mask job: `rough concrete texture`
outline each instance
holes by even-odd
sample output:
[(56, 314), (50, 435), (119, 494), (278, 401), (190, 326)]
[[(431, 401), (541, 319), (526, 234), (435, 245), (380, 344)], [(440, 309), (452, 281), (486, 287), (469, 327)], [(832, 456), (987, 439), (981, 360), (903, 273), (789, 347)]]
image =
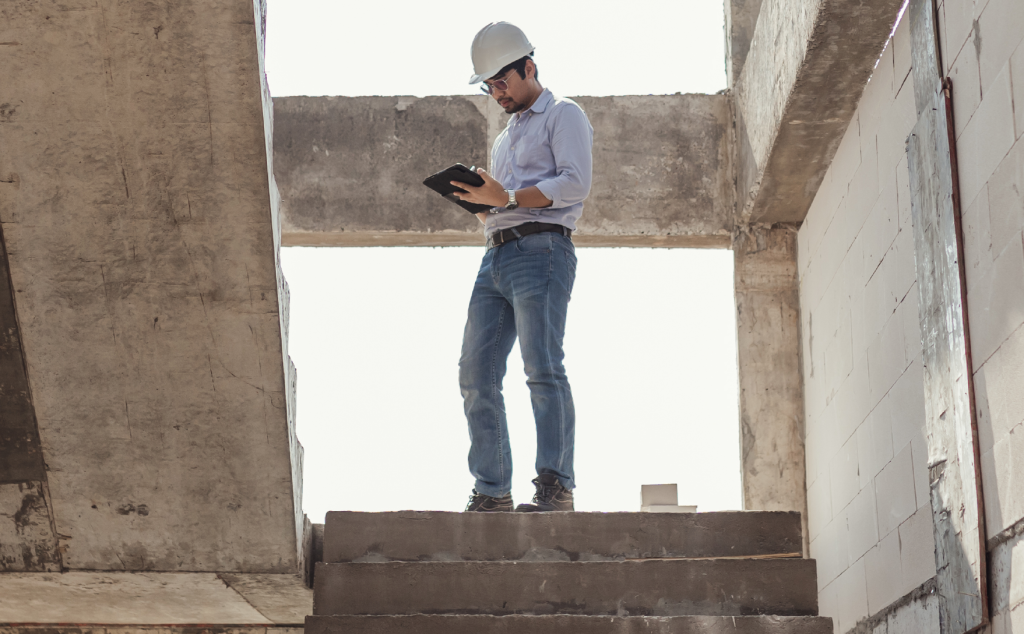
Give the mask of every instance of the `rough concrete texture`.
[(801, 551), (800, 516), (795, 513), (763, 513), (729, 512), (690, 514), (606, 513), (501, 514), (424, 512), (405, 511), (388, 513), (328, 512), (325, 526), (324, 561), (331, 563), (375, 561), (445, 561), (472, 560), (593, 561), (625, 558), (798, 556)]
[[(489, 97), (289, 97), (275, 99), (275, 170), (283, 201), (283, 240), (285, 245), (324, 246), (481, 245), (484, 237), (478, 220), (423, 186), (423, 178), (455, 162), (484, 167), (489, 160), (490, 144), (508, 119)], [(593, 185), (575, 241), (588, 246), (728, 246), (734, 203), (730, 146), (731, 110), (727, 95), (677, 95), (673, 96), (577, 97), (595, 129)]]
[(13, 484), (31, 482), (44, 482), (46, 478), (42, 449), (28, 379), (10, 277), (10, 270), (6, 250), (3, 245), (3, 231), (0, 227), (0, 408), (4, 415), (0, 418), (0, 484)]
[(663, 634), (833, 634), (832, 620), (824, 617), (728, 616), (629, 617), (562, 615), (534, 616), (522, 615), (500, 616), (474, 615), (414, 615), (410, 616), (307, 616), (305, 634), (479, 634), (483, 632), (498, 634)]
[(3, 4), (0, 37), (5, 79), (0, 85), (0, 176), (0, 212), (52, 499), (52, 508), (65, 566), (72, 569), (193, 570), (296, 572), (300, 491), (293, 466), (298, 449), (287, 411), (280, 274), (276, 267), (275, 219), (268, 168), (269, 95), (261, 82), (259, 1), (231, 0), (138, 3), (86, 0), (47, 2), (9, 0)]
[(935, 634), (940, 632), (939, 613), (939, 599), (934, 593), (934, 583), (928, 582), (869, 618), (861, 620), (852, 628), (846, 630), (847, 634)]
[(277, 574), (257, 574), (221, 573), (217, 577), (241, 596), (271, 622), (281, 624), (300, 624), (312, 611), (312, 589), (307, 586), (304, 579), (297, 575)]
[(634, 616), (731, 615), (772, 614), (786, 616), (817, 615), (815, 562), (803, 559), (763, 560), (734, 560), (652, 560), (617, 562), (485, 562), (355, 563), (318, 565), (314, 602), (314, 615), (491, 614), (566, 614)]
[(110, 625), (183, 625), (187, 624), (266, 625), (282, 624), (301, 627), (303, 618), (312, 611), (312, 591), (306, 589), (299, 575), (218, 575), (211, 573), (104, 573), (70, 572), (62, 574), (32, 573), (12, 573), (0, 575), (0, 623), (49, 624), (87, 623)]
[(0, 484), (0, 572), (54, 572), (60, 570), (60, 558), (45, 499), (43, 484), (39, 482), (25, 482), (16, 484)]
[(754, 35), (762, 0), (725, 0), (726, 56), (726, 66), (728, 85), (734, 86), (740, 75)]
[(942, 634), (963, 634), (988, 623), (988, 589), (985, 556), (985, 535), (978, 438), (968, 321), (957, 165), (951, 96), (942, 91), (938, 57), (938, 27), (933, 0), (911, 0), (909, 10), (916, 107), (920, 117), (907, 143), (922, 348), (930, 494), (935, 542), (936, 582)]
[(806, 516), (802, 375), (800, 362), (799, 297), (796, 261), (796, 228), (788, 225), (766, 226), (752, 225), (736, 232), (733, 243), (738, 347), (738, 362), (740, 369), (741, 467), (744, 509), (797, 511)]
[(800, 222), (805, 216), (852, 117), (904, 0), (865, 0), (857, 3), (844, 0), (763, 0), (750, 49), (734, 87), (737, 113), (737, 176), (740, 216), (753, 222)]
[(183, 624), (176, 626), (113, 626), (101, 625), (97, 626), (75, 625), (26, 625), (0, 626), (0, 634), (303, 634), (303, 628), (299, 627), (258, 626), (248, 625), (235, 626), (229, 625), (215, 625), (205, 624), (201, 626)]

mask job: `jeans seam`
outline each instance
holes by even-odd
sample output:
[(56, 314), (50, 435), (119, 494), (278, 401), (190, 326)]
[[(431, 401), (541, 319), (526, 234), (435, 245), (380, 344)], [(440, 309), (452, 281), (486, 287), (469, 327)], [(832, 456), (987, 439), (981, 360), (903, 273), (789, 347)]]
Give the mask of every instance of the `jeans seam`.
[[(565, 405), (561, 387), (556, 381), (555, 390), (558, 401), (559, 429), (558, 440), (558, 459), (557, 463), (559, 472), (563, 471), (564, 462), (565, 410)], [(551, 288), (553, 277), (553, 257), (549, 257), (549, 272), (545, 294), (545, 329), (546, 337), (554, 336), (550, 318), (551, 304)], [(553, 367), (551, 355), (552, 342), (545, 341), (545, 348), (546, 364), (549, 369)]]
[(498, 392), (496, 378), (496, 363), (507, 306), (503, 306), (499, 318), (495, 337), (492, 348), (492, 355), (490, 372), (491, 386), (491, 397), (495, 412), (494, 422), (498, 441), (498, 448), (499, 486), (503, 491), (505, 482), (504, 467), (504, 453), (503, 449), (504, 440), (501, 432), (500, 415), (498, 404)]

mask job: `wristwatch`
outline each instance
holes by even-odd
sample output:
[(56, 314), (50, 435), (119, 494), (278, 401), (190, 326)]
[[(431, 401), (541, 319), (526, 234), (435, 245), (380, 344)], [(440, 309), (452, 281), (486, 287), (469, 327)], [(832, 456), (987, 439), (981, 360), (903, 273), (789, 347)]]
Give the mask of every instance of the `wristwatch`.
[(513, 210), (518, 208), (519, 204), (516, 200), (515, 195), (515, 190), (509, 189), (510, 190), (505, 190), (508, 195), (508, 201), (504, 208), (507, 210)]

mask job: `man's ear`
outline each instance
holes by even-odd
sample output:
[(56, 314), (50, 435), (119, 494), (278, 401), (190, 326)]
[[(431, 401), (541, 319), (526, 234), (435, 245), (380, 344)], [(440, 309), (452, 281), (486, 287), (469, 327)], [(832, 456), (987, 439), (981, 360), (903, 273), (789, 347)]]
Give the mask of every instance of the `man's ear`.
[(526, 79), (531, 79), (535, 77), (536, 68), (535, 64), (532, 59), (528, 59), (525, 66)]

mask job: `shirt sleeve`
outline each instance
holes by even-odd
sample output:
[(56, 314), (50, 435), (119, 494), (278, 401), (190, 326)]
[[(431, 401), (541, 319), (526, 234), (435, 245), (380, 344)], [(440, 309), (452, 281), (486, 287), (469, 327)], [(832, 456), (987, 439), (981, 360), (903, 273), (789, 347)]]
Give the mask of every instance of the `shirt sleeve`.
[(553, 113), (550, 145), (554, 159), (556, 176), (542, 181), (536, 185), (543, 195), (552, 201), (550, 208), (563, 208), (582, 202), (589, 194), (592, 181), (592, 152), (593, 130), (584, 112), (576, 103), (559, 104), (557, 112)]

